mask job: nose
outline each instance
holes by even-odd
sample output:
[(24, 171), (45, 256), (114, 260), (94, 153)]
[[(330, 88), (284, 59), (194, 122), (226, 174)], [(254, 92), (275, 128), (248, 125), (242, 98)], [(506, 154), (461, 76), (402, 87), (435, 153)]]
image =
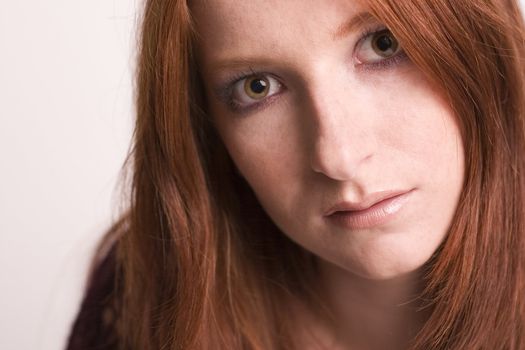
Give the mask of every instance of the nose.
[(335, 84), (322, 86), (317, 84), (316, 89), (310, 92), (309, 114), (312, 122), (310, 161), (311, 168), (314, 172), (321, 173), (334, 180), (343, 181), (351, 180), (358, 175), (366, 161), (373, 157), (375, 146), (373, 127), (374, 112), (362, 94), (356, 93)]

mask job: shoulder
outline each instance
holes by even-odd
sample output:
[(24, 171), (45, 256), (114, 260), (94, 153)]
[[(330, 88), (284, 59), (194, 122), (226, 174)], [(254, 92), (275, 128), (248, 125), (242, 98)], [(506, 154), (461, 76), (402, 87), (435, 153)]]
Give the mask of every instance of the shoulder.
[(108, 349), (115, 349), (117, 346), (117, 338), (115, 330), (116, 309), (115, 296), (116, 290), (115, 286), (117, 274), (116, 263), (116, 247), (114, 244), (104, 257), (95, 264), (89, 279), (79, 311), (73, 323), (67, 343), (66, 350), (82, 350), (95, 349), (99, 350)]

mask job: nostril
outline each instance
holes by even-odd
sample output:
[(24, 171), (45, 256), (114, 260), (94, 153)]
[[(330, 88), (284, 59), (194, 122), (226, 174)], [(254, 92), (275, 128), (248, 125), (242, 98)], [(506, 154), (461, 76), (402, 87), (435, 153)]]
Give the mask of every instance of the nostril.
[(347, 146), (333, 146), (329, 147), (325, 144), (318, 143), (311, 155), (310, 166), (314, 172), (323, 174), (332, 179), (340, 181), (348, 181), (355, 177), (358, 172), (360, 172), (360, 167), (373, 156), (371, 152), (363, 153), (362, 150), (351, 148)]
[(317, 93), (311, 100), (311, 108), (307, 110), (311, 123), (307, 123), (310, 127), (311, 142), (310, 167), (314, 172), (323, 174), (330, 178), (341, 181), (346, 181), (354, 178), (360, 167), (366, 160), (371, 158), (377, 147), (374, 128), (376, 127), (370, 115), (370, 109), (358, 105), (357, 97), (349, 102), (347, 94), (343, 96), (333, 91), (333, 85)]

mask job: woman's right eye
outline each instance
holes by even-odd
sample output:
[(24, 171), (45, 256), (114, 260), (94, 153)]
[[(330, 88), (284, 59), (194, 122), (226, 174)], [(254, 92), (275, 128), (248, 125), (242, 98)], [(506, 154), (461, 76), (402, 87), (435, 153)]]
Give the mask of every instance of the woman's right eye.
[(282, 84), (276, 79), (268, 75), (260, 74), (255, 74), (241, 79), (234, 84), (231, 91), (230, 102), (231, 105), (239, 109), (246, 108), (253, 106), (274, 95), (280, 92), (282, 88)]

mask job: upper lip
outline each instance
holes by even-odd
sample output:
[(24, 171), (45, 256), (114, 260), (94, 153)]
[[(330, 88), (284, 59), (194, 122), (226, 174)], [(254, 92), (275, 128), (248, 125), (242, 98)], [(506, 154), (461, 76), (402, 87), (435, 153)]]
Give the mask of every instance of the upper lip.
[(389, 190), (383, 191), (376, 192), (363, 196), (363, 198), (360, 202), (343, 201), (336, 204), (331, 207), (325, 212), (325, 216), (331, 215), (339, 211), (357, 211), (367, 209), (380, 202), (393, 197), (409, 192), (410, 191), (404, 190)]

